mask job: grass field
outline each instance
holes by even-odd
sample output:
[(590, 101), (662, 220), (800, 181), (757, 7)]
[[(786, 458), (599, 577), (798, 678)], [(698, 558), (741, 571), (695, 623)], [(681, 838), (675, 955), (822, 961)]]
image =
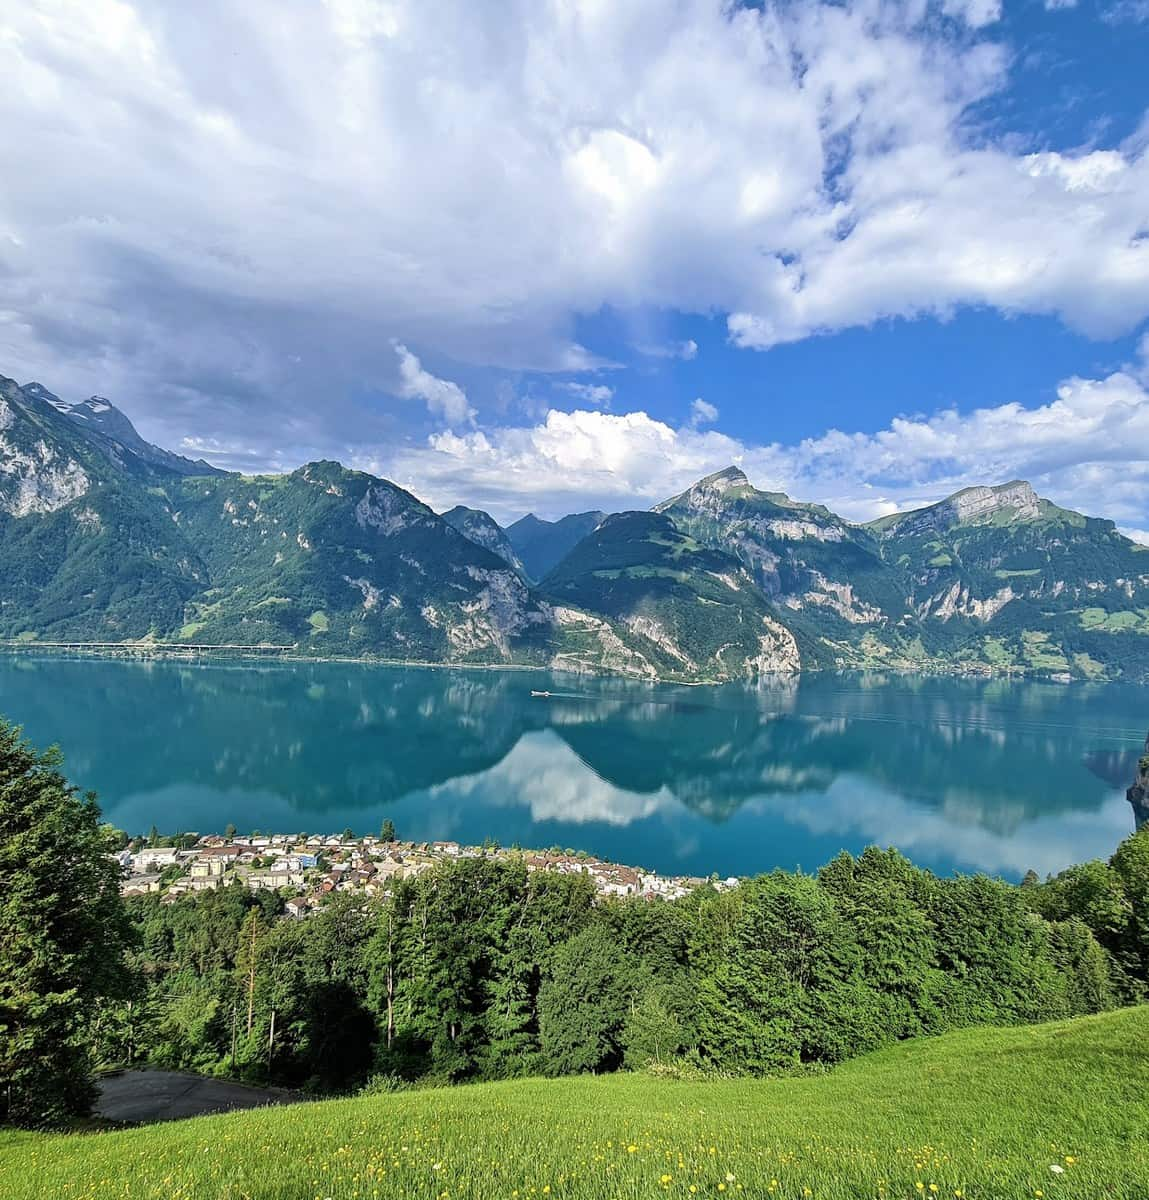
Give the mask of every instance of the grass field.
[(0, 1196), (14, 1200), (123, 1197), (219, 1200), (367, 1200), (378, 1197), (634, 1200), (647, 1197), (889, 1198), (1146, 1199), (1149, 1195), (1149, 1007), (1024, 1029), (978, 1029), (901, 1045), (818, 1076), (761, 1081), (680, 1082), (638, 1075), (499, 1083), (294, 1106), (107, 1133), (63, 1135), (0, 1134)]

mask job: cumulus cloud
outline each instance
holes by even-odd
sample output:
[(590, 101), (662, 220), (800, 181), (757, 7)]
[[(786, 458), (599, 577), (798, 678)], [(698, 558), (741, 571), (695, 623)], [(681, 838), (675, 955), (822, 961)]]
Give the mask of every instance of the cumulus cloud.
[(875, 433), (830, 432), (795, 444), (752, 444), (691, 422), (677, 430), (645, 413), (611, 414), (599, 411), (549, 412), (539, 424), (433, 436), (427, 445), (369, 459), (361, 465), (392, 474), (440, 508), (462, 501), (477, 503), (506, 519), (529, 508), (545, 516), (594, 507), (613, 509), (643, 507), (664, 499), (707, 473), (737, 462), (759, 487), (823, 503), (850, 519), (860, 521), (935, 501), (962, 487), (1026, 477), (1042, 494), (1064, 506), (1113, 519), (1134, 530), (1144, 528), (1149, 509), (1149, 395), (1143, 383), (1124, 370), (1097, 380), (1074, 378), (1064, 382), (1050, 402), (1032, 410), (1011, 403), (965, 413), (946, 411), (927, 417), (902, 417)]
[[(217, 438), (247, 437), (260, 404), (294, 440), (316, 426), (360, 430), (363, 417), (345, 397), (402, 387), (390, 339), (457, 362), (569, 373), (603, 364), (575, 338), (578, 315), (606, 309), (727, 314), (734, 343), (756, 349), (893, 316), (948, 313), (961, 304), (1054, 315), (1094, 336), (1112, 336), (1149, 315), (1149, 241), (1144, 235), (1149, 156), (1143, 144), (1021, 153), (1007, 131), (996, 137), (969, 116), (1008, 84), (1009, 54), (994, 39), (997, 0), (865, 0), (754, 7), (713, 0), (570, 5), (541, 0), (345, 0), (164, 5), (148, 0), (26, 0), (7, 11), (0, 55), (6, 179), (0, 207), (0, 350), (7, 373), (53, 380), (66, 394), (119, 396), (150, 435), (173, 442), (192, 427)], [(460, 419), (458, 396), (438, 391), (442, 415)]]
[(467, 400), (465, 392), (455, 383), (432, 375), (423, 368), (419, 359), (400, 343), (394, 343), (399, 362), (400, 381), (397, 391), (402, 397), (422, 400), (426, 405), (428, 412), (453, 426), (473, 422), (474, 412)]

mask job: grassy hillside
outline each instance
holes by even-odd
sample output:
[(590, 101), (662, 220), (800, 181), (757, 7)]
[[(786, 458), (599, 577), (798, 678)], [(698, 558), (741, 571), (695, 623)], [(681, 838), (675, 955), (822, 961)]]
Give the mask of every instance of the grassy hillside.
[(1094, 1198), (1140, 1200), (1149, 1194), (1149, 1008), (1019, 1029), (975, 1029), (905, 1044), (849, 1063), (826, 1075), (761, 1081), (680, 1082), (639, 1075), (497, 1083), (267, 1110), (114, 1133), (62, 1136), (0, 1134), (0, 1196), (11, 1199), (127, 1197), (273, 1200), (370, 1198), (557, 1197), (630, 1200), (657, 1196), (826, 1198)]

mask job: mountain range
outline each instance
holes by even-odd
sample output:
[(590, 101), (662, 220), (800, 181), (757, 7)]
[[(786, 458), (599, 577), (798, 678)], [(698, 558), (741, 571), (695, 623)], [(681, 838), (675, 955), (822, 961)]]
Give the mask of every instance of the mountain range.
[(530, 515), (503, 530), (485, 511), (459, 506), (441, 515), (388, 480), (321, 461), (282, 475), (241, 476), (145, 442), (122, 412), (101, 396), (69, 406), (43, 387), (0, 377), (0, 639), (23, 643), (86, 642), (275, 647), (294, 654), (482, 664), (516, 663), (657, 678), (715, 682), (810, 669), (872, 668), (983, 671), (1007, 668), (1056, 677), (1149, 679), (1149, 550), (1120, 535), (1113, 523), (1056, 507), (1023, 481), (966, 489), (932, 506), (858, 526), (815, 504), (756, 489), (736, 466), (711, 475), (650, 511), (579, 513), (551, 523)]

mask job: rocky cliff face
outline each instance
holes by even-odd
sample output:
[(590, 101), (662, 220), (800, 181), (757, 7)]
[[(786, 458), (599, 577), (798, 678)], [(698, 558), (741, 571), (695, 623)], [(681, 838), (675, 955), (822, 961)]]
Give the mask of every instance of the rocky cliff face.
[(118, 462), (92, 443), (60, 409), (59, 401), (37, 385), (22, 387), (0, 376), (0, 637), (98, 641), (145, 637), (177, 626), (187, 598), (207, 582), (203, 564), (174, 522), (162, 498), (148, 488), (154, 480), (149, 468), (131, 455)]
[(442, 519), (475, 544), (495, 553), (520, 575), (526, 575), (525, 568), (502, 527), (486, 512), (460, 505), (442, 514)]
[(1137, 778), (1134, 783), (1127, 791), (1127, 798), (1133, 808), (1137, 827), (1149, 822), (1149, 738), (1147, 736), (1144, 755), (1140, 759)]
[(50, 415), (41, 410), (36, 398), (27, 396), (13, 380), (0, 378), (0, 512), (18, 518), (36, 514), (52, 513), (85, 495), (91, 486), (91, 478), (77, 449), (55, 436)]
[(896, 529), (901, 536), (913, 536), (949, 530), (957, 525), (993, 522), (1004, 524), (1014, 521), (1035, 520), (1041, 515), (1043, 503), (1027, 481), (1013, 481), (997, 486), (967, 488), (934, 505), (890, 520), (885, 529)]

